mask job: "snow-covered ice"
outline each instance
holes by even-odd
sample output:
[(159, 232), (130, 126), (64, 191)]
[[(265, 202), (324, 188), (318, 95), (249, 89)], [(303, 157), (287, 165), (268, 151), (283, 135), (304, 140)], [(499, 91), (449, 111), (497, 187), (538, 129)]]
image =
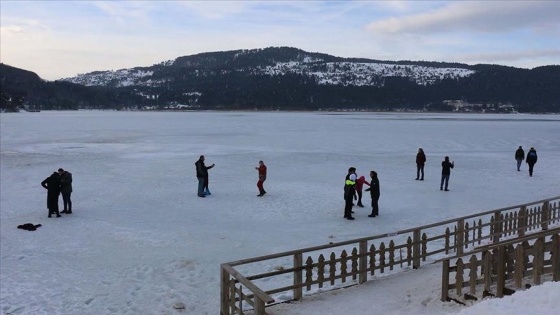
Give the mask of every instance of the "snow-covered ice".
[[(219, 263), (400, 230), (465, 215), (560, 195), (560, 117), (556, 115), (515, 115), (241, 112), (143, 112), (73, 111), (7, 114), (0, 114), (0, 246), (0, 311), (4, 314), (179, 314), (172, 305), (183, 302), (186, 314), (219, 314)], [(439, 301), (440, 266), (429, 265), (350, 288), (304, 297), (302, 302), (280, 305), (269, 310), (275, 314), (369, 314), (376, 309), (388, 314), (455, 314), (548, 314), (555, 306), (553, 297), (560, 296), (560, 284), (548, 283), (500, 300), (487, 300), (469, 308)], [(356, 210), (356, 221), (343, 220), (342, 184), (347, 168), (354, 165), (361, 176), (377, 170), (381, 184), (380, 217), (368, 219), (369, 208)], [(74, 214), (47, 219), (46, 192), (39, 183), (61, 166), (74, 174)], [(210, 172), (211, 197), (197, 198), (194, 162), (204, 153), (207, 164), (217, 164)], [(526, 165), (517, 173), (513, 154), (519, 145), (536, 148), (539, 157), (534, 176), (529, 178)], [(447, 154), (455, 164), (450, 181), (450, 192), (439, 191), (440, 163)], [(257, 161), (264, 160), (268, 168), (267, 195), (257, 199)], [(415, 181), (415, 154), (420, 146), (427, 154), (426, 181)], [(16, 226), (27, 222), (44, 225), (34, 232), (19, 230)], [(538, 303), (523, 303), (523, 297), (538, 298)]]

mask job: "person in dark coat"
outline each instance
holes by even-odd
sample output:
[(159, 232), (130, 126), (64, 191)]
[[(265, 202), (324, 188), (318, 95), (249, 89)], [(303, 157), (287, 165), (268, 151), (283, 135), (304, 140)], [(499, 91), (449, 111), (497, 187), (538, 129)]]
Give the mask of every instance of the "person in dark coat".
[[(445, 158), (441, 165), (442, 165), (442, 174), (440, 186), (440, 190), (450, 191), (448, 189), (448, 182), (450, 177), (451, 169), (454, 168), (454, 162), (450, 162), (448, 156), (445, 156)], [(444, 186), (445, 183), (445, 188)]]
[(379, 215), (379, 212), (378, 201), (380, 197), (380, 186), (378, 176), (376, 172), (371, 170), (370, 175), (371, 179), (370, 184), (370, 188), (366, 189), (367, 192), (369, 190), (372, 201), (371, 200), (372, 211), (370, 215), (367, 216), (370, 217), (375, 217)]
[[(424, 180), (424, 166), (426, 161), (426, 157), (422, 148), (419, 148), (418, 152), (416, 156), (417, 172), (416, 180)], [(420, 176), (421, 173), (421, 178)]]
[(538, 157), (536, 151), (532, 146), (526, 156), (526, 163), (528, 164), (529, 168), (529, 173), (532, 178), (533, 172), (534, 165), (538, 162), (537, 161)]
[(59, 173), (55, 172), (40, 183), (47, 191), (47, 206), (49, 210), (48, 217), (50, 218), (52, 214), (56, 214), (57, 217), (61, 217), (59, 212), (58, 201), (60, 193), (60, 185), (61, 185)]
[(207, 180), (208, 176), (208, 169), (214, 168), (215, 164), (213, 164), (210, 166), (205, 166), (204, 162), (205, 158), (204, 155), (200, 155), (199, 160), (195, 162), (196, 170), (196, 174), (198, 181), (198, 196), (200, 197), (204, 197), (206, 196), (204, 191), (205, 187), (205, 181)]
[(73, 190), (72, 187), (72, 174), (59, 167), (58, 172), (60, 176), (61, 186), (61, 192), (63, 200), (63, 205), (64, 209), (60, 213), (71, 214), (72, 212), (72, 207), (71, 194)]
[(515, 153), (515, 159), (517, 162), (517, 171), (520, 171), (520, 167), (522, 163), (522, 162), (525, 158), (525, 154), (523, 148), (522, 150), (522, 146), (519, 146)]
[(263, 186), (267, 176), (267, 168), (263, 161), (259, 161), (259, 166), (255, 167), (255, 168), (258, 172), (258, 179), (257, 186), (259, 190), (259, 195), (256, 196), (261, 197), (266, 193), (264, 186)]
[(344, 217), (348, 220), (352, 220), (356, 219), (352, 216), (352, 210), (354, 195), (355, 197), (356, 174), (348, 174), (345, 182), (344, 189), (344, 198), (345, 202)]

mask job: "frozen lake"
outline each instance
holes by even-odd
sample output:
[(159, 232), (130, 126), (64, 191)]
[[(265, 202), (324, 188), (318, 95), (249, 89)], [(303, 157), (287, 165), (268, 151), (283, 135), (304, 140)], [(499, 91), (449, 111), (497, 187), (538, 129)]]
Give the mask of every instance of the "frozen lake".
[[(220, 112), (134, 112), (77, 111), (0, 114), (0, 159), (1, 312), (16, 314), (175, 314), (172, 304), (185, 303), (187, 314), (217, 314), (219, 310), (219, 264), (223, 262), (398, 230), (474, 213), (560, 195), (560, 115), (517, 115), (358, 113)], [(371, 169), (378, 172), (381, 186), (380, 218), (368, 219), (369, 209), (356, 210), (356, 221), (343, 220), (342, 180), (350, 166), (356, 167), (359, 175), (367, 175)], [(60, 166), (74, 175), (74, 214), (47, 219), (46, 192), (39, 183)], [(213, 163), (217, 166), (209, 171), (211, 197), (197, 198), (194, 163), (202, 153), (208, 165)], [(514, 152), (520, 144), (526, 151), (534, 146), (539, 156), (533, 177), (529, 177), (526, 164), (517, 173)], [(448, 192), (439, 191), (441, 162), (447, 154), (454, 163)], [(256, 165), (260, 159), (269, 167), (265, 198), (258, 198)], [(425, 182), (416, 181), (415, 155), (420, 146), (427, 155)], [(16, 230), (16, 226), (27, 222), (44, 225), (35, 232)], [(437, 297), (429, 311), (442, 314)], [(369, 197), (366, 192), (364, 204), (369, 205)]]

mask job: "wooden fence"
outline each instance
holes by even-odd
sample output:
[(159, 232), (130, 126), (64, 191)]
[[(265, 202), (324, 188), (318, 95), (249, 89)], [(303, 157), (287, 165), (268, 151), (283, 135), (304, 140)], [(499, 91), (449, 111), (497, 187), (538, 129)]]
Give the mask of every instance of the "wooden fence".
[(302, 299), (304, 290), (310, 292), (345, 287), (365, 282), (376, 274), (394, 272), (407, 268), (419, 268), (428, 258), (452, 254), (461, 255), (466, 250), (472, 250), (479, 246), (495, 243), (505, 239), (521, 237), (528, 233), (538, 232), (560, 224), (560, 196), (557, 197), (485, 212), (405, 230), (363, 238), (225, 263), (221, 265), (221, 315), (243, 314), (248, 310), (257, 315), (266, 315), (265, 308), (277, 303)]
[[(506, 287), (508, 280), (511, 287), (522, 288), (524, 280), (526, 285), (540, 285), (544, 276), (550, 276), (549, 280), (560, 281), (560, 227), (492, 245), (473, 251), (468, 254), (442, 259), (442, 288), (441, 301), (459, 300), (457, 301), (474, 300), (488, 295), (502, 297), (508, 292), (516, 292)], [(450, 262), (454, 261), (453, 267)], [(464, 289), (469, 292), (463, 293)], [(453, 291), (454, 297), (450, 296)]]

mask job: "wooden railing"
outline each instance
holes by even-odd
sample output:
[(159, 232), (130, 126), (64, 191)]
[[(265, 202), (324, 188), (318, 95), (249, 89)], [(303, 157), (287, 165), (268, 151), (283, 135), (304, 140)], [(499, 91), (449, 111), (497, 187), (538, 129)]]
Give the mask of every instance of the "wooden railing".
[(476, 300), (487, 295), (502, 297), (508, 292), (512, 293), (516, 291), (506, 287), (507, 280), (516, 289), (522, 288), (524, 280), (536, 285), (540, 285), (545, 275), (550, 276), (549, 280), (560, 281), (560, 227), (490, 245), (473, 251), (467, 254), (442, 259), (442, 288), (441, 301), (447, 301), (454, 300), (460, 302), (468, 300)]
[(225, 263), (221, 265), (221, 315), (244, 314), (248, 309), (257, 315), (266, 314), (265, 308), (276, 303), (302, 299), (304, 288), (306, 292), (339, 288), (363, 283), (377, 273), (388, 273), (407, 268), (418, 268), (431, 256), (452, 254), (461, 255), (466, 250), (472, 250), (479, 246), (495, 243), (505, 239), (515, 238), (560, 224), (560, 196), (552, 198), (485, 212), (392, 233), (357, 239)]

